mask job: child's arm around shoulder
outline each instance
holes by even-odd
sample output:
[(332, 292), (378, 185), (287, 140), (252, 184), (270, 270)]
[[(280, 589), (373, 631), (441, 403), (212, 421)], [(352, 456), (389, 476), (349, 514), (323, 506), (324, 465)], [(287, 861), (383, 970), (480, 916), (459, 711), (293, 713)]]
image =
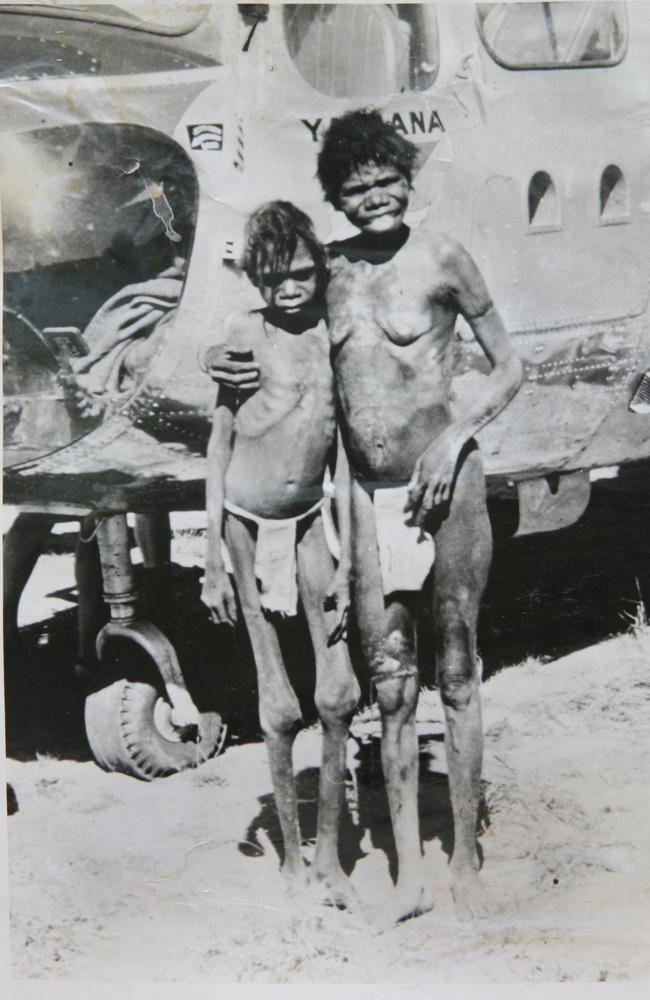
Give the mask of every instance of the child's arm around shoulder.
[(253, 347), (256, 332), (254, 315), (249, 312), (233, 314), (226, 320), (224, 334), (219, 343), (211, 346), (207, 349), (204, 358), (204, 368), (208, 375), (221, 387), (246, 390), (256, 390), (260, 384), (260, 371)]
[(350, 603), (351, 551), (351, 487), (349, 466), (341, 434), (339, 429), (330, 462), (332, 470), (340, 549), (339, 561), (327, 591), (327, 600), (336, 606), (338, 622), (328, 638), (329, 646), (347, 637), (347, 627)]
[(226, 474), (232, 454), (235, 418), (238, 394), (236, 390), (220, 387), (218, 395), (207, 452), (206, 497), (207, 519), (207, 547), (204, 579), (201, 600), (209, 609), (213, 622), (234, 625), (237, 620), (237, 606), (235, 596), (222, 557), (221, 550)]

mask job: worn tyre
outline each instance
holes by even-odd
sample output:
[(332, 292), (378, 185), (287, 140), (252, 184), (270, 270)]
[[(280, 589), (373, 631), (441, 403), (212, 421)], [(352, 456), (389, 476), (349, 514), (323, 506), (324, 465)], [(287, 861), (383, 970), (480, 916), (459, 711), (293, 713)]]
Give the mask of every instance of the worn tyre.
[(220, 715), (215, 712), (201, 713), (196, 740), (183, 741), (171, 725), (169, 704), (152, 685), (122, 679), (88, 696), (85, 705), (85, 726), (89, 745), (98, 764), (107, 771), (118, 771), (146, 780), (162, 777), (199, 765), (217, 754), (223, 747), (226, 730)]

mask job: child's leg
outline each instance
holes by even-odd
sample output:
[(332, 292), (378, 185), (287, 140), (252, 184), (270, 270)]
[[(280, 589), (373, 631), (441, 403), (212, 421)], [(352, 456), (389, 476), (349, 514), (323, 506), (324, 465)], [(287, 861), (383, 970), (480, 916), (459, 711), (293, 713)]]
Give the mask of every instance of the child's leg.
[(302, 722), (300, 707), (287, 676), (277, 635), (275, 629), (262, 610), (254, 571), (255, 543), (251, 527), (237, 517), (227, 516), (225, 522), (225, 537), (232, 563), (240, 602), (255, 659), (258, 681), (259, 716), (267, 747), (275, 799), (284, 841), (283, 871), (291, 877), (298, 877), (302, 871), (296, 790), (292, 761), (292, 745)]
[(18, 638), (18, 609), (22, 593), (29, 579), (53, 526), (57, 520), (57, 516), (37, 513), (19, 513), (3, 538), (3, 598), (4, 640), (7, 648)]
[(94, 535), (97, 525), (96, 517), (89, 515), (81, 521), (75, 554), (75, 576), (78, 594), (78, 659), (75, 671), (79, 677), (86, 676), (96, 663), (95, 645), (98, 633), (108, 618), (107, 606), (103, 598), (103, 581), (98, 543)]
[(141, 552), (145, 568), (160, 568), (169, 564), (171, 560), (171, 528), (169, 512), (164, 511), (135, 514), (134, 531), (136, 542)]
[(359, 698), (360, 689), (353, 671), (345, 642), (341, 640), (329, 648), (326, 641), (338, 622), (337, 611), (324, 611), (324, 602), (334, 569), (333, 561), (326, 544), (321, 516), (317, 516), (304, 530), (297, 547), (299, 589), (314, 648), (316, 663), (316, 686), (315, 701), (323, 729), (323, 751), (320, 775), (317, 843), (314, 867), (316, 876), (327, 883), (336, 902), (350, 903), (351, 892), (340, 866), (338, 854), (338, 837), (343, 800), (346, 764), (346, 744), (350, 722)]

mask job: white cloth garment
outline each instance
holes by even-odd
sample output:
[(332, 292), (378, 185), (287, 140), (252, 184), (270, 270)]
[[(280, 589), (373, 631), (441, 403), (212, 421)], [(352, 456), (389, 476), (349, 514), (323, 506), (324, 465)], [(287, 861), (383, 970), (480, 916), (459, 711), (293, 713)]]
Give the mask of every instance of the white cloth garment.
[(408, 487), (374, 489), (373, 506), (384, 596), (397, 591), (419, 591), (433, 564), (435, 555), (434, 541), (429, 533), (418, 527), (406, 524), (409, 515), (403, 511), (408, 498)]
[(298, 596), (296, 550), (297, 522), (316, 514), (323, 505), (324, 498), (322, 498), (306, 512), (295, 517), (283, 519), (269, 519), (252, 514), (227, 500), (223, 503), (227, 511), (236, 516), (255, 523), (258, 529), (257, 535), (254, 567), (256, 576), (260, 589), (260, 599), (262, 608), (267, 611), (292, 616), (297, 613)]

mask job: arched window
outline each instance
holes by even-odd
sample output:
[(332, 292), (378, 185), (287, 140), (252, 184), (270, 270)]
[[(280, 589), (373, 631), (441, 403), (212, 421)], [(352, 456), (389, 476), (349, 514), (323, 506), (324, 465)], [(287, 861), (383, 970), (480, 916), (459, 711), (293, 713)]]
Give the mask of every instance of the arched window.
[(629, 203), (627, 187), (624, 176), (620, 168), (614, 164), (610, 164), (605, 168), (600, 179), (599, 198), (600, 224), (608, 224), (629, 221)]
[(550, 175), (545, 171), (538, 171), (531, 178), (528, 189), (528, 220), (532, 229), (542, 231), (558, 228), (561, 224), (560, 206), (555, 185)]

